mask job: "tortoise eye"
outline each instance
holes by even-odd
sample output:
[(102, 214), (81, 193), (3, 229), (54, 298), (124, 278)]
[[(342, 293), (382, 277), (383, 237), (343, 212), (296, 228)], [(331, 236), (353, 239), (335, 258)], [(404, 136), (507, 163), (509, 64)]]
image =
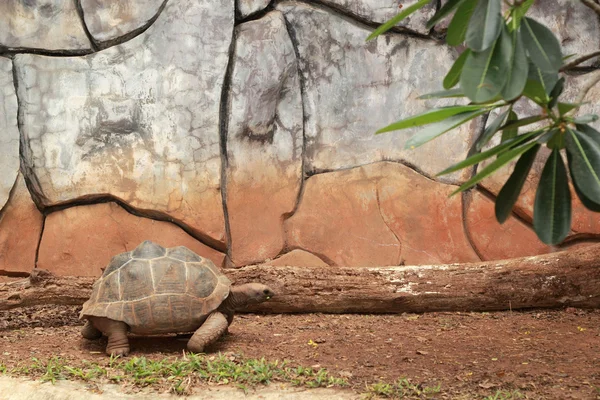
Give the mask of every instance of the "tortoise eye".
[(266, 295), (269, 295), (269, 291), (270, 290), (266, 289), (262, 292)]

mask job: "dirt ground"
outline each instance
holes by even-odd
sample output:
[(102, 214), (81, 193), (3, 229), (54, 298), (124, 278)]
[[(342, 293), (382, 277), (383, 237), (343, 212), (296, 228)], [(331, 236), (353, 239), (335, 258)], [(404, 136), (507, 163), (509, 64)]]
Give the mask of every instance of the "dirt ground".
[[(567, 310), (481, 313), (444, 313), (389, 315), (261, 315), (247, 314), (237, 316), (228, 335), (211, 348), (210, 352), (232, 352), (248, 357), (287, 360), (294, 364), (326, 368), (333, 373), (347, 378), (353, 390), (363, 392), (365, 385), (382, 381), (391, 382), (402, 376), (427, 386), (441, 385), (440, 393), (432, 398), (464, 399), (479, 398), (492, 395), (500, 390), (517, 391), (527, 399), (600, 399), (600, 310)], [(84, 360), (103, 362), (105, 339), (90, 341), (81, 338), (79, 334), (78, 307), (48, 306), (0, 312), (0, 362), (9, 367), (32, 357), (44, 360), (59, 355), (76, 365)], [(181, 355), (186, 343), (184, 338), (166, 337), (162, 338), (131, 338), (132, 354), (156, 359)]]

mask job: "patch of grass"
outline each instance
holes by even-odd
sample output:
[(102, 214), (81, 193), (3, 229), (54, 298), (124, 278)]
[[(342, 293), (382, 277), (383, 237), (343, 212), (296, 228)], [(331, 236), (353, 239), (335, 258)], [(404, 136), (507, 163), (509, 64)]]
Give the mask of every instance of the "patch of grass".
[(138, 386), (147, 386), (156, 384), (169, 386), (171, 392), (178, 394), (187, 394), (193, 384), (202, 382), (222, 384), (233, 384), (245, 391), (257, 385), (266, 385), (272, 382), (284, 382), (308, 388), (325, 387), (343, 387), (349, 385), (345, 379), (333, 376), (325, 369), (316, 370), (302, 367), (290, 367), (286, 361), (269, 361), (265, 359), (247, 359), (220, 354), (213, 356), (189, 353), (180, 358), (167, 358), (160, 360), (152, 360), (145, 357), (134, 357), (126, 359), (110, 358), (105, 365), (85, 362), (79, 367), (67, 365), (67, 361), (59, 357), (53, 357), (45, 362), (33, 357), (30, 362), (18, 365), (6, 372), (15, 375), (25, 375), (39, 377), (42, 381), (55, 382), (62, 379), (76, 379), (84, 381), (107, 381), (132, 384)]
[(517, 390), (510, 391), (504, 390), (499, 390), (493, 395), (491, 395), (484, 398), (484, 400), (509, 400), (520, 399), (524, 398), (523, 394), (522, 394)]
[(425, 386), (411, 383), (409, 379), (402, 378), (391, 384), (390, 383), (380, 382), (367, 386), (364, 397), (367, 399), (371, 399), (375, 397), (392, 398), (397, 399), (404, 398), (419, 399), (423, 398), (426, 399), (441, 392), (441, 384), (433, 387)]

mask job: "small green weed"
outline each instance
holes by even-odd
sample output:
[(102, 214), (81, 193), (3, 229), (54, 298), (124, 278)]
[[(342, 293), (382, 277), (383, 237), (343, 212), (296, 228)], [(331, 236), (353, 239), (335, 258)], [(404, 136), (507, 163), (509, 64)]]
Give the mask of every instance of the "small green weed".
[(212, 356), (189, 353), (180, 358), (168, 358), (160, 360), (152, 360), (145, 357), (134, 357), (126, 359), (110, 358), (104, 366), (96, 363), (84, 362), (82, 366), (71, 366), (66, 364), (66, 360), (59, 357), (54, 357), (46, 361), (33, 358), (27, 363), (20, 364), (10, 370), (3, 369), (14, 375), (27, 375), (36, 376), (43, 381), (54, 382), (63, 379), (76, 379), (84, 381), (105, 380), (116, 383), (127, 383), (139, 386), (147, 386), (155, 384), (168, 385), (172, 393), (187, 394), (193, 383), (204, 381), (223, 384), (234, 384), (245, 391), (254, 386), (268, 384), (272, 382), (285, 382), (309, 388), (324, 387), (342, 387), (348, 384), (345, 379), (333, 376), (324, 369), (314, 370), (310, 368), (298, 367), (292, 368), (284, 361), (269, 361), (265, 359), (247, 359), (219, 354)]
[(365, 396), (368, 399), (375, 397), (375, 396), (389, 398), (427, 398), (435, 394), (439, 393), (441, 389), (441, 385), (430, 387), (411, 383), (407, 378), (400, 378), (393, 384), (382, 382), (380, 382), (367, 386)]
[(493, 395), (491, 395), (484, 398), (484, 400), (507, 400), (520, 399), (524, 398), (523, 394), (522, 394), (517, 390), (511, 391), (503, 390), (499, 390)]

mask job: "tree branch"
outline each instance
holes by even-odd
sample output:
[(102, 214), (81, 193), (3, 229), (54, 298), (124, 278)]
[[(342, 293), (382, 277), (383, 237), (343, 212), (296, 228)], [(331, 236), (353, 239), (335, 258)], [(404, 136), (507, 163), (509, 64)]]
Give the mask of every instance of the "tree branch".
[(594, 11), (599, 15), (600, 15), (600, 5), (599, 5), (592, 0), (580, 0), (582, 3)]
[(582, 103), (590, 90), (597, 84), (600, 82), (600, 70), (591, 74), (591, 78), (590, 79), (583, 88), (577, 97), (575, 101), (576, 104)]
[(575, 67), (580, 64), (590, 59), (595, 57), (600, 56), (600, 51), (596, 51), (594, 52), (593, 52), (577, 58), (574, 60), (562, 66), (559, 71), (564, 72)]

